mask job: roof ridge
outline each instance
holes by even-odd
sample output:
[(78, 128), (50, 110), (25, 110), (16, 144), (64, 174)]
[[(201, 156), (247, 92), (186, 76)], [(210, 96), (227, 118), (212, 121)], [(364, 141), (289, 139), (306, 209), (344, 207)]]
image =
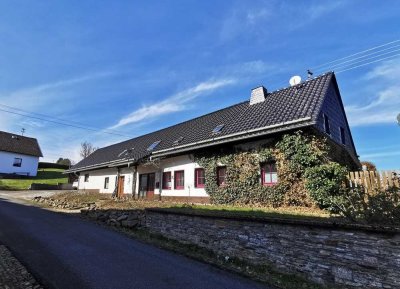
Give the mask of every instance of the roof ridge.
[(334, 75), (334, 72), (332, 71), (328, 71), (328, 72), (321, 74), (315, 77), (309, 78), (300, 82), (300, 83), (293, 86), (288, 86), (281, 88), (275, 90), (271, 92), (271, 94), (279, 91), (280, 92), (290, 88), (302, 85), (308, 82), (313, 81), (326, 76), (330, 75)]
[(8, 134), (9, 135), (16, 136), (29, 139), (36, 140), (37, 140), (36, 138), (22, 135), (8, 132), (2, 131), (0, 131), (0, 133)]

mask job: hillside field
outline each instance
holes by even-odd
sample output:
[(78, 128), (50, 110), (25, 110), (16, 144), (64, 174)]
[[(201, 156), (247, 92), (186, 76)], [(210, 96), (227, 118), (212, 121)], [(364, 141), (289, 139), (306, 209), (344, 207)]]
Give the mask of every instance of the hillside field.
[(67, 175), (62, 174), (64, 170), (60, 169), (49, 168), (47, 169), (39, 169), (36, 177), (32, 177), (8, 178), (9, 177), (0, 178), (0, 190), (24, 190), (29, 189), (30, 185), (34, 183), (48, 184), (55, 185), (59, 183), (67, 183), (68, 181)]

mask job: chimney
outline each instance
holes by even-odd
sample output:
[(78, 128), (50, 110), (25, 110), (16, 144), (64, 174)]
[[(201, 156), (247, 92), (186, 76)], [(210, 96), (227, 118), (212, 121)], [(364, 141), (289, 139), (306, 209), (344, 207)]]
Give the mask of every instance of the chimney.
[(251, 105), (265, 101), (267, 94), (267, 90), (265, 87), (261, 86), (260, 86), (253, 89), (252, 88), (250, 100), (250, 105)]

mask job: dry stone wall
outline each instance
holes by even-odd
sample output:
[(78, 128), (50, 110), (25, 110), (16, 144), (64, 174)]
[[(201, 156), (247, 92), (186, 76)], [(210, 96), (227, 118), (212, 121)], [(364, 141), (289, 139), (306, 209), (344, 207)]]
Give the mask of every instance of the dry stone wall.
[(305, 225), (287, 222), (250, 221), (209, 217), (185, 215), (158, 210), (147, 210), (144, 225), (151, 231), (185, 243), (195, 244), (213, 251), (217, 254), (229, 257), (236, 257), (253, 264), (269, 264), (284, 272), (300, 275), (312, 281), (337, 288), (400, 288), (400, 234), (396, 231), (389, 232), (369, 231), (353, 229), (340, 229), (332, 227)]

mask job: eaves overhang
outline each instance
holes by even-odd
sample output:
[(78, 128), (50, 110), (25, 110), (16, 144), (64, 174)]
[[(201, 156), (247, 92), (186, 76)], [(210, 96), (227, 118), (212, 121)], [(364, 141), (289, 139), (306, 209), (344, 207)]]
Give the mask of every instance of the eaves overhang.
[(228, 135), (217, 137), (212, 138), (194, 143), (188, 144), (183, 145), (172, 148), (165, 149), (156, 151), (152, 153), (151, 158), (161, 157), (173, 154), (185, 152), (203, 148), (217, 145), (241, 140), (254, 138), (255, 137), (272, 134), (278, 132), (286, 131), (298, 128), (315, 125), (317, 123), (310, 118), (312, 117), (308, 117), (286, 122), (285, 122), (246, 131)]

